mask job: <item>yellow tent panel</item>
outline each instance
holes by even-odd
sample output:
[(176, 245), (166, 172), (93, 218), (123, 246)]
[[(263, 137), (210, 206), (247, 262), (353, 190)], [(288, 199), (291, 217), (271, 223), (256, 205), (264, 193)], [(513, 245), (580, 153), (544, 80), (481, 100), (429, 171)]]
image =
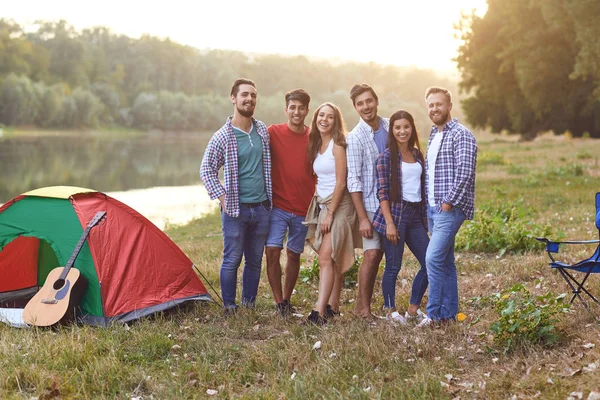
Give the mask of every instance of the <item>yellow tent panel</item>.
[(33, 190), (22, 194), (28, 196), (50, 197), (53, 198), (66, 199), (75, 194), (83, 193), (87, 193), (98, 192), (95, 190), (84, 188), (69, 186), (53, 186)]

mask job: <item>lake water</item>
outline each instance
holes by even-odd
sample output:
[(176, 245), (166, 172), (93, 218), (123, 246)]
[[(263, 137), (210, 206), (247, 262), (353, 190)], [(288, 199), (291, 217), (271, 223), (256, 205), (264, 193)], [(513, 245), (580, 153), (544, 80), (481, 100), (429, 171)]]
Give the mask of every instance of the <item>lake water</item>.
[(218, 200), (211, 201), (205, 189), (202, 185), (196, 185), (194, 186), (166, 187), (157, 187), (145, 189), (138, 189), (116, 192), (107, 192), (108, 195), (128, 205), (150, 220), (162, 230), (168, 224), (174, 225), (185, 224), (193, 219), (198, 218), (218, 208)]
[(198, 172), (203, 152), (213, 132), (175, 134), (149, 133), (133, 136), (126, 134), (97, 134), (93, 132), (46, 132), (14, 137), (0, 137), (0, 204), (26, 191), (46, 186), (65, 185), (89, 188), (104, 192), (135, 209), (162, 229), (166, 224), (183, 224), (217, 208), (217, 201), (210, 201), (206, 192), (201, 184)]

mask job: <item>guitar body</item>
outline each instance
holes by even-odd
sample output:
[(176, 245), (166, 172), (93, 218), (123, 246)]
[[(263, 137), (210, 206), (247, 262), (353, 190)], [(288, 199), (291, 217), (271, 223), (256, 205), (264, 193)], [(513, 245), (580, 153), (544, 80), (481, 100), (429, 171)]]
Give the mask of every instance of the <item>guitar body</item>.
[(74, 268), (70, 268), (67, 273), (65, 279), (61, 279), (61, 273), (62, 275), (66, 267), (58, 267), (50, 271), (44, 284), (33, 298), (26, 305), (23, 312), (23, 321), (29, 325), (40, 326), (51, 326), (61, 322), (66, 322), (75, 319), (76, 308), (87, 286), (87, 281), (80, 273), (80, 271)]
[(87, 282), (83, 275), (81, 275), (79, 270), (73, 268), (75, 261), (87, 238), (91, 229), (103, 219), (106, 214), (106, 211), (98, 211), (94, 217), (89, 223), (85, 229), (65, 267), (58, 267), (53, 269), (48, 275), (46, 281), (34, 297), (28, 302), (23, 311), (23, 321), (27, 324), (37, 326), (51, 326), (60, 322), (64, 322), (75, 319), (76, 309), (84, 292), (87, 287)]

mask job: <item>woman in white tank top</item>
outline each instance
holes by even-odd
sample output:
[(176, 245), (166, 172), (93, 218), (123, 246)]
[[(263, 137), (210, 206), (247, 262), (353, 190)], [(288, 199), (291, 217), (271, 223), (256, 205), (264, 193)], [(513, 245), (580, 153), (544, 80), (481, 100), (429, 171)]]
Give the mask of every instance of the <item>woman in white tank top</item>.
[(308, 322), (320, 325), (325, 324), (329, 318), (339, 314), (339, 302), (343, 281), (343, 273), (354, 264), (354, 249), (362, 245), (362, 241), (358, 228), (358, 219), (346, 186), (346, 148), (344, 123), (339, 109), (331, 103), (324, 103), (314, 112), (309, 135), (308, 158), (318, 179), (315, 195), (307, 213), (305, 224), (309, 227), (306, 239), (307, 243), (317, 252), (320, 271), (318, 299), (315, 308), (308, 317)]
[[(382, 290), (384, 298), (384, 307), (390, 320), (401, 323), (409, 321), (426, 324), (429, 320), (419, 309), (428, 284), (425, 260), (425, 256), (429, 240), (427, 233), (424, 159), (419, 142), (418, 135), (412, 115), (404, 110), (400, 110), (391, 116), (389, 124), (389, 146), (379, 157), (377, 163), (377, 183), (380, 206), (374, 217), (373, 226), (383, 236), (386, 261), (382, 282)], [(414, 277), (408, 309), (403, 317), (396, 309), (395, 298), (396, 280), (401, 267), (405, 242), (422, 266)]]

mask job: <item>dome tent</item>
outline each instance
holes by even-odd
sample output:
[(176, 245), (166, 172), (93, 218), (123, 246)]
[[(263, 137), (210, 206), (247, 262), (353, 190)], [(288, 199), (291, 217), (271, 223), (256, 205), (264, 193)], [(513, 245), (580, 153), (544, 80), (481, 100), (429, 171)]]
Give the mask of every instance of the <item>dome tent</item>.
[(88, 189), (64, 186), (41, 188), (22, 194), (0, 207), (0, 307), (23, 307), (44, 283), (52, 268), (66, 264), (89, 222), (93, 219), (97, 211), (106, 211), (106, 218), (91, 230), (74, 264), (89, 283), (80, 304), (82, 323), (105, 326), (113, 321), (130, 321), (189, 301), (212, 300), (205, 287), (194, 271), (192, 261), (157, 227), (130, 207), (100, 192)]

